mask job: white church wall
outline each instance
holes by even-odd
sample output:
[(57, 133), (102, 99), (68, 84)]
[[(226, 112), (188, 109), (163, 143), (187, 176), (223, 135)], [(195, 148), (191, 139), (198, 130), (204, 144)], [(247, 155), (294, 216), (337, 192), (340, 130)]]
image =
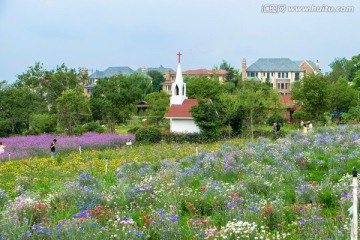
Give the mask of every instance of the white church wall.
[(176, 133), (200, 133), (200, 129), (199, 128), (195, 123), (193, 119), (171, 119), (170, 127), (170, 131)]

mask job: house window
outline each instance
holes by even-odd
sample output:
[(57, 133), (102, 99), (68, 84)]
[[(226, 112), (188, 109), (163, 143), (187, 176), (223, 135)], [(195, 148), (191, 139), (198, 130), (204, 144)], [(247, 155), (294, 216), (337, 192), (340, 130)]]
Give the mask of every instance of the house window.
[(167, 91), (171, 91), (171, 86), (169, 84), (167, 87)]
[(281, 83), (281, 89), (284, 89), (284, 83)]
[(90, 94), (91, 93), (91, 89), (87, 89), (87, 93)]
[(268, 71), (267, 73), (267, 79), (271, 78), (270, 77), (270, 73)]
[(250, 72), (249, 75), (251, 77), (258, 77), (258, 72)]
[(297, 71), (295, 74), (295, 80), (299, 80), (299, 73)]
[(287, 79), (288, 77), (288, 72), (285, 73), (286, 77)]
[(281, 86), (279, 82), (277, 85), (278, 90), (279, 89), (280, 89)]
[(272, 71), (271, 75), (273, 78), (274, 73)]
[(278, 72), (278, 78), (281, 78), (281, 74), (282, 73)]

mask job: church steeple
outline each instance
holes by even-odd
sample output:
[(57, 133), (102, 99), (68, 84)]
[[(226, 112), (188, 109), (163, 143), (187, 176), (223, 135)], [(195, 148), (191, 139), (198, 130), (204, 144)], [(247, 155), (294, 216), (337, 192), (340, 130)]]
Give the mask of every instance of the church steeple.
[(172, 95), (170, 98), (170, 105), (176, 104), (177, 105), (181, 105), (186, 98), (187, 100), (186, 93), (186, 85), (183, 81), (182, 72), (180, 62), (180, 56), (182, 55), (180, 52), (176, 55), (178, 55), (178, 64), (175, 82), (173, 83), (172, 84)]

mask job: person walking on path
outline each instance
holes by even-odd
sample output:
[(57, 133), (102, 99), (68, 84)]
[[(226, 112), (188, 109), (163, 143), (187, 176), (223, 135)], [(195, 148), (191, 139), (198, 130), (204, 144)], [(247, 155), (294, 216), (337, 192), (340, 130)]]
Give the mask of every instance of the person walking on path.
[(51, 151), (51, 157), (54, 158), (55, 156), (55, 150), (56, 152), (55, 146), (57, 141), (55, 138), (52, 142), (50, 147)]

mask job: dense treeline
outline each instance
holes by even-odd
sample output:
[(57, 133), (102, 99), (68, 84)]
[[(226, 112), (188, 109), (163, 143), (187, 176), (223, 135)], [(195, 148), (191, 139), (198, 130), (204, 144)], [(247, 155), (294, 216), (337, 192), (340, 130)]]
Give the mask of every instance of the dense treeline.
[[(116, 125), (126, 123), (136, 115), (140, 115), (147, 119), (146, 124), (154, 125), (163, 129), (168, 129), (168, 123), (163, 117), (169, 108), (169, 96), (160, 90), (164, 77), (159, 72), (151, 71), (147, 75), (136, 73), (129, 75), (120, 75), (107, 78), (99, 79), (94, 87), (90, 99), (83, 94), (83, 85), (87, 83), (88, 77), (87, 73), (80, 70), (70, 69), (63, 64), (54, 70), (45, 70), (42, 64), (37, 63), (19, 76), (17, 81), (11, 86), (0, 91), (0, 136), (55, 132), (69, 134), (78, 134), (88, 131), (105, 131), (114, 132)], [(258, 127), (275, 121), (284, 122), (282, 113), (285, 109), (281, 104), (281, 98), (269, 83), (263, 83), (255, 81), (242, 81), (241, 73), (224, 60), (218, 68), (228, 70), (224, 83), (220, 83), (217, 77), (207, 78), (192, 78), (186, 77), (188, 98), (198, 98), (199, 104), (192, 109), (192, 115), (206, 137), (215, 138), (220, 135), (236, 135), (246, 133), (252, 136)], [(337, 59), (330, 65), (332, 69), (329, 75), (309, 75), (292, 85), (292, 99), (303, 108), (294, 113), (294, 117), (316, 121), (318, 123), (327, 123), (331, 121), (360, 121), (359, 97), (360, 85), (360, 54), (348, 60), (344, 58)], [(148, 107), (146, 111), (139, 111), (136, 106), (142, 100), (147, 101)]]

